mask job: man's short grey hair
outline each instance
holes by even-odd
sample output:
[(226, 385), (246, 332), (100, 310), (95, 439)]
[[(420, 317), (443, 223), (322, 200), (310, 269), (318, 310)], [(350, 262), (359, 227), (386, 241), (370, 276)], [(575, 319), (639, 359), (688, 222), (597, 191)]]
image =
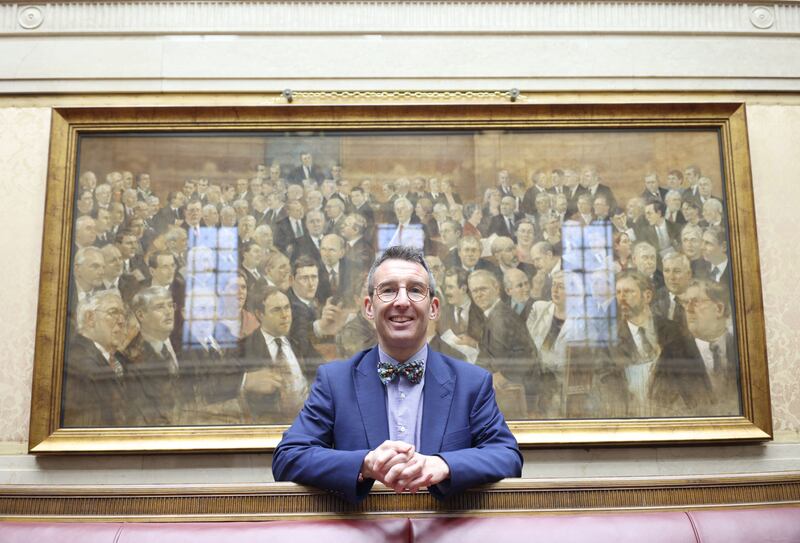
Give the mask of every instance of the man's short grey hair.
[(680, 192), (676, 190), (672, 189), (665, 194), (664, 200), (665, 199), (672, 198), (676, 197), (680, 199), (682, 198), (682, 196)]
[(676, 260), (680, 260), (682, 264), (686, 269), (691, 270), (691, 262), (689, 258), (684, 254), (679, 252), (672, 251), (662, 257), (662, 263), (665, 264), (670, 261)]
[(400, 260), (415, 263), (421, 265), (428, 275), (429, 291), (432, 297), (435, 291), (435, 281), (432, 273), (424, 257), (423, 251), (417, 248), (408, 246), (396, 245), (388, 248), (379, 256), (374, 261), (368, 273), (367, 280), (368, 292), (369, 296), (373, 295), (375, 286), (374, 283), (374, 275), (377, 268), (382, 264), (388, 260)]
[(697, 235), (697, 237), (702, 237), (703, 231), (702, 227), (692, 224), (686, 224), (681, 231), (681, 238), (688, 234), (692, 234), (693, 233)]
[(142, 289), (133, 296), (130, 306), (135, 315), (139, 311), (146, 311), (149, 306), (157, 299), (166, 298), (173, 299), (169, 289), (165, 287), (155, 286), (151, 286)]
[(718, 200), (713, 198), (706, 201), (703, 205), (704, 208), (709, 208), (714, 210), (721, 214), (723, 212), (723, 208), (722, 203)]
[(497, 236), (492, 240), (490, 248), (492, 255), (495, 255), (502, 250), (507, 247), (512, 247), (515, 245), (513, 239), (509, 237), (503, 236)]
[(208, 213), (212, 211), (217, 211), (216, 205), (212, 204), (205, 204), (207, 205), (203, 206), (202, 211), (204, 214)]
[(93, 313), (97, 311), (104, 300), (112, 298), (122, 303), (122, 299), (119, 290), (114, 289), (103, 290), (89, 296), (77, 304), (76, 317), (77, 328), (79, 333), (85, 331), (86, 322), (86, 318), (89, 313)]
[(468, 278), (468, 282), (473, 279), (485, 278), (493, 283), (498, 290), (500, 288), (500, 284), (496, 275), (488, 270), (475, 270), (469, 274)]
[(102, 251), (98, 248), (93, 246), (90, 246), (79, 249), (76, 253), (74, 262), (75, 266), (80, 266), (84, 264), (89, 255), (94, 254), (98, 255), (102, 258), (103, 256)]
[(399, 209), (400, 206), (405, 206), (408, 208), (413, 210), (413, 206), (409, 200), (407, 198), (401, 197), (402, 198), (397, 198), (394, 202), (393, 206), (395, 210)]
[(263, 224), (256, 227), (254, 232), (256, 235), (260, 235), (268, 231), (272, 234), (272, 229), (269, 225), (265, 224)]
[(90, 222), (90, 220), (93, 224), (96, 222), (95, 219), (88, 215), (82, 215), (76, 219), (76, 230), (84, 224)]

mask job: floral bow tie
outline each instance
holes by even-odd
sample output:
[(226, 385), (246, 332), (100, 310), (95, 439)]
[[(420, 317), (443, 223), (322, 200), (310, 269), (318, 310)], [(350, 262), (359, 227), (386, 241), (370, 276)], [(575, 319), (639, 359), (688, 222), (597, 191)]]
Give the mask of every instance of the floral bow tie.
[(405, 376), (408, 381), (413, 384), (417, 384), (421, 381), (424, 371), (424, 362), (421, 360), (414, 360), (405, 362), (395, 366), (387, 362), (379, 362), (377, 368), (378, 374), (381, 381), (385, 385), (391, 382), (399, 375)]

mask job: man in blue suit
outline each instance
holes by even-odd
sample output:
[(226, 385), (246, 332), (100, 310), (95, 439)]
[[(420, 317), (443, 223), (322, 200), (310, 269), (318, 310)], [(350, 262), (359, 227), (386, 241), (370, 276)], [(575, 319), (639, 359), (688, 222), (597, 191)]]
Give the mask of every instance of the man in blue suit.
[(434, 295), (434, 281), (420, 250), (394, 245), (373, 264), (368, 277), (368, 293), (363, 306), (367, 317), (375, 323), (379, 345), (348, 360), (321, 365), (304, 407), (275, 450), (272, 467), (275, 479), (322, 487), (354, 503), (365, 498), (376, 480), (400, 492), (427, 487), (433, 496), (442, 499), (473, 486), (521, 475), (522, 458), (516, 442), (496, 404), (491, 376), (486, 370), (430, 350), (426, 342), (428, 321), (439, 317), (439, 301)]

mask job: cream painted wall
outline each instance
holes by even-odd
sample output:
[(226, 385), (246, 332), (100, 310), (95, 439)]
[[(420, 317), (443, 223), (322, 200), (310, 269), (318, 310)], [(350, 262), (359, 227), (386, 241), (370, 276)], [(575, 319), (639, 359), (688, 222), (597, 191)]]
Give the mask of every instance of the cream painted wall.
[[(680, 475), (800, 470), (800, 374), (796, 370), (795, 356), (800, 350), (800, 304), (796, 303), (797, 266), (800, 262), (800, 246), (791, 234), (800, 230), (800, 218), (793, 203), (800, 202), (800, 163), (794, 158), (800, 145), (800, 106), (760, 98), (747, 108), (766, 320), (773, 411), (776, 441), (763, 445), (705, 447), (657, 447), (526, 451), (525, 477), (582, 477)], [(0, 194), (5, 195), (6, 213), (0, 214), (0, 243), (5, 257), (0, 288), (0, 311), (3, 318), (0, 339), (0, 454), (0, 483), (106, 483), (255, 482), (271, 480), (269, 454), (168, 455), (74, 458), (36, 458), (26, 452), (45, 188), (50, 108), (8, 108), (0, 108)]]

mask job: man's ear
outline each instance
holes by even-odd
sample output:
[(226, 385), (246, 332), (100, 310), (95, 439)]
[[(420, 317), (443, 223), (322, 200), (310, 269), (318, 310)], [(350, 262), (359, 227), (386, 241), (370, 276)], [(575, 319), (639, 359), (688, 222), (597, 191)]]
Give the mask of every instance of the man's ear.
[(364, 299), (364, 313), (367, 319), (374, 320), (374, 308), (370, 297), (366, 296)]
[(440, 307), (439, 299), (434, 296), (431, 301), (429, 312), (431, 321), (438, 319)]

